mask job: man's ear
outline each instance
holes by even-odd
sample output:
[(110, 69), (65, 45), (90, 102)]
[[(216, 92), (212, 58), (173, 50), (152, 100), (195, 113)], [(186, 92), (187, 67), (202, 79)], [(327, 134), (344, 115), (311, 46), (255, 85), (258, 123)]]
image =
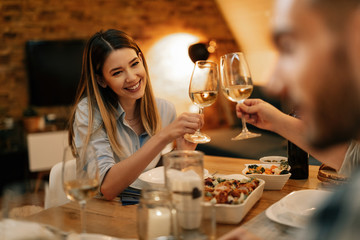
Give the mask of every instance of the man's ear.
[(104, 88), (108, 87), (107, 86), (106, 82), (105, 82), (103, 77), (97, 74), (96, 75), (96, 80), (99, 85)]

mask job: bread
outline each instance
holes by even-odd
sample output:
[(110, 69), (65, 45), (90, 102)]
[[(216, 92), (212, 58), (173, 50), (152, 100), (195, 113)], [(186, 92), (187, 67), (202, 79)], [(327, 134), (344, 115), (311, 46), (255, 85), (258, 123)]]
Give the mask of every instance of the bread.
[(333, 184), (342, 184), (347, 182), (348, 178), (344, 175), (338, 174), (336, 170), (324, 164), (322, 164), (319, 168), (319, 169), (317, 177), (320, 181), (325, 182), (327, 182)]

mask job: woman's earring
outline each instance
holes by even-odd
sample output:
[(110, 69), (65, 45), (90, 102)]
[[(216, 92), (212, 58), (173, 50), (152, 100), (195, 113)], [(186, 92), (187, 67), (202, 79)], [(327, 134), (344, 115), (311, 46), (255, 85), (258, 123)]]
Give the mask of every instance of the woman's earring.
[(106, 88), (107, 86), (106, 82), (104, 80), (101, 76), (96, 75), (96, 78), (97, 82), (101, 87)]

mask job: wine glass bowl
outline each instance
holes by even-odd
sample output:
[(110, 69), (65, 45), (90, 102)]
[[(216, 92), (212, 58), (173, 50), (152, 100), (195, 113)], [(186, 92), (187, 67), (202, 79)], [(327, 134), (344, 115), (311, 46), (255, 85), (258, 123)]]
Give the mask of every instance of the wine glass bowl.
[[(195, 61), (195, 65), (193, 70), (189, 87), (189, 96), (191, 100), (199, 109), (199, 113), (202, 114), (203, 112), (203, 108), (210, 106), (216, 101), (218, 93), (218, 80), (219, 78), (218, 65), (214, 62), (206, 60)], [(184, 138), (188, 141), (195, 143), (208, 143), (211, 139), (209, 136), (203, 133), (199, 129), (193, 134), (185, 134)]]
[[(241, 103), (250, 96), (253, 90), (253, 85), (249, 68), (244, 54), (240, 52), (231, 53), (221, 56), (220, 61), (221, 82), (222, 90), (226, 98), (233, 102)], [(242, 132), (231, 140), (239, 140), (257, 137), (261, 136), (261, 134), (251, 132), (247, 129), (245, 120), (242, 116)]]
[(86, 201), (90, 199), (96, 195), (98, 191), (99, 185), (99, 174), (98, 165), (94, 149), (90, 146), (86, 146), (81, 148), (77, 148), (76, 152), (75, 157), (68, 157), (72, 155), (72, 151), (70, 147), (66, 147), (64, 151), (63, 163), (62, 170), (62, 175), (63, 187), (65, 192), (68, 199), (78, 202), (80, 206), (80, 212), (81, 230), (83, 233), (86, 232), (86, 224), (85, 211)]

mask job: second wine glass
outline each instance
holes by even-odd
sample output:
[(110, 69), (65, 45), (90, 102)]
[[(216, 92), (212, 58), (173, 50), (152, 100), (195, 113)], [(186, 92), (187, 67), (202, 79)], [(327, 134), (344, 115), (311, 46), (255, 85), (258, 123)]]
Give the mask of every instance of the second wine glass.
[[(218, 93), (218, 84), (219, 74), (218, 65), (214, 62), (206, 60), (196, 61), (192, 74), (190, 83), (189, 88), (189, 95), (191, 100), (195, 105), (199, 107), (199, 113), (203, 115), (203, 108), (212, 105), (216, 100)], [(185, 134), (185, 139), (191, 142), (196, 143), (208, 143), (211, 139), (209, 136), (203, 133), (199, 129), (193, 134)]]
[[(243, 53), (239, 52), (224, 54), (220, 59), (221, 77), (222, 89), (225, 97), (234, 102), (241, 103), (250, 96), (253, 90), (253, 85), (249, 68), (247, 62)], [(232, 138), (232, 140), (239, 140), (257, 137), (261, 136), (261, 134), (251, 132), (247, 129), (245, 120), (242, 116), (242, 132), (237, 136)]]
[(84, 233), (86, 232), (86, 222), (85, 211), (86, 201), (96, 195), (98, 191), (99, 183), (99, 174), (98, 165), (94, 149), (90, 146), (85, 146), (77, 149), (76, 158), (74, 159), (71, 148), (67, 146), (64, 151), (62, 171), (62, 175), (63, 187), (68, 199), (78, 202), (80, 206), (80, 210), (81, 232)]

